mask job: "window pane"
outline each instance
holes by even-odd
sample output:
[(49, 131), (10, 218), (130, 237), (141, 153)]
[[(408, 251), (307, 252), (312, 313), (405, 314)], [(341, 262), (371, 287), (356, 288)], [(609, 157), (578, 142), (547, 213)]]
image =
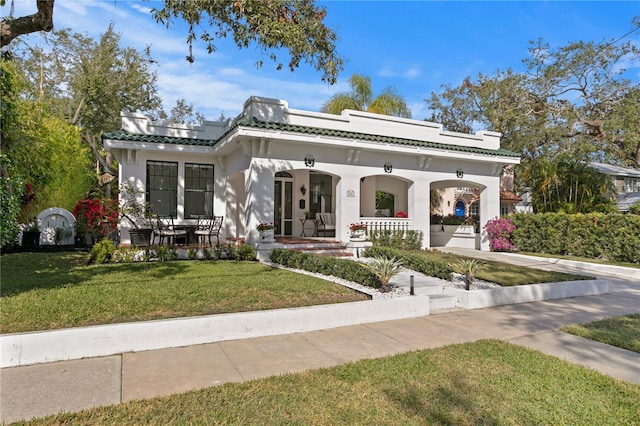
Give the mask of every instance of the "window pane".
[(193, 218), (199, 216), (214, 216), (213, 207), (214, 170), (213, 165), (186, 163), (185, 166), (185, 218)]
[(171, 216), (175, 217), (177, 214), (177, 163), (171, 162), (147, 161), (146, 199), (150, 206), (152, 213), (161, 216)]

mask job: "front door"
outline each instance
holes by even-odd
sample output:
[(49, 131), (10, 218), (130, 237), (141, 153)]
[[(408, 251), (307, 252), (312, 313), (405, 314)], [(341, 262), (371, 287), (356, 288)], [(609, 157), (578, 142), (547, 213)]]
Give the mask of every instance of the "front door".
[(274, 192), (274, 210), (275, 234), (283, 236), (291, 236), (293, 232), (293, 178), (289, 173), (283, 172), (276, 173)]

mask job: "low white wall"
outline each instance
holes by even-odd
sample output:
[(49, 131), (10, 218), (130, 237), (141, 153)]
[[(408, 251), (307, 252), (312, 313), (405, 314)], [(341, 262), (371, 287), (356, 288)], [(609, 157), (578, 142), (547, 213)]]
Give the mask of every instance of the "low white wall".
[(523, 303), (572, 297), (605, 294), (609, 292), (609, 282), (605, 280), (581, 280), (564, 282), (535, 284), (478, 290), (445, 289), (445, 293), (456, 297), (456, 306), (466, 309), (476, 309), (502, 305)]
[(480, 249), (479, 235), (475, 233), (473, 226), (441, 225), (430, 225), (430, 247), (452, 247), (474, 249)]
[(423, 296), (408, 297), (274, 310), (215, 315), (186, 318), (107, 325), (56, 330), (40, 332), (11, 334), (0, 336), (0, 368), (75, 359), (112, 355), (122, 353), (201, 344), (223, 341), (311, 331), (358, 324), (417, 317), (429, 315), (429, 297)]

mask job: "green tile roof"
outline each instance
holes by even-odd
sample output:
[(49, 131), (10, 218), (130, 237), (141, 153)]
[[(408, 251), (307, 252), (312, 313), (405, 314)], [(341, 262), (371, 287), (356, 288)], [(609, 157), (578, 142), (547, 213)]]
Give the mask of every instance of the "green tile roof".
[(121, 130), (101, 135), (103, 139), (183, 145), (213, 146), (236, 128), (244, 127), (325, 136), (348, 139), (355, 139), (373, 142), (429, 148), (441, 150), (464, 152), (495, 156), (520, 157), (517, 153), (503, 149), (495, 150), (477, 147), (470, 147), (386, 136), (354, 132), (273, 122), (262, 121), (252, 117), (242, 117), (234, 122), (228, 131), (216, 140), (193, 139), (162, 136), (133, 134)]

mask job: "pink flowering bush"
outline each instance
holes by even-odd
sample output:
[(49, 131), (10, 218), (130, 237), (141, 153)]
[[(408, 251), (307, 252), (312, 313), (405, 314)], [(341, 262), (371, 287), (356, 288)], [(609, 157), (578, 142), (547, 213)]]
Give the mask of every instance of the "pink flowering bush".
[(510, 218), (494, 218), (496, 219), (489, 220), (483, 228), (487, 233), (491, 251), (501, 252), (510, 252), (515, 250), (515, 246), (510, 242), (511, 233), (516, 229)]

